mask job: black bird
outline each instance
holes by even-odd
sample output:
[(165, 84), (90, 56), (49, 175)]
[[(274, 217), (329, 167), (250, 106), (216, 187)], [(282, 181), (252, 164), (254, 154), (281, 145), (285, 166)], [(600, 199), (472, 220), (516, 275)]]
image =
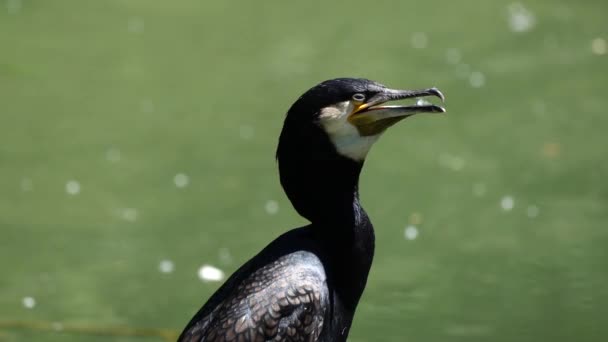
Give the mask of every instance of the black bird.
[(287, 113), (276, 153), (281, 183), (288, 197), (298, 213), (310, 221), (309, 225), (291, 230), (276, 239), (234, 273), (195, 315), (183, 331), (178, 341), (346, 341), (356, 308), (366, 284), (374, 253), (374, 230), (369, 218), (359, 202), (358, 179), (366, 156), (371, 146), (388, 127), (416, 113), (435, 113), (446, 112), (442, 107), (427, 104), (384, 106), (384, 102), (432, 95), (444, 99), (442, 93), (436, 88), (420, 90), (393, 90), (371, 80), (351, 78), (340, 78), (323, 82), (313, 87), (296, 100)]

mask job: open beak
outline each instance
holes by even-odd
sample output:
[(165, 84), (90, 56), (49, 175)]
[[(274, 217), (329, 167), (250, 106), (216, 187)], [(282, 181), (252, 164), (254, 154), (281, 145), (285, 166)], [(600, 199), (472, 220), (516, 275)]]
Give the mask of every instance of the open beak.
[(383, 105), (384, 103), (403, 99), (414, 98), (429, 96), (437, 96), (442, 102), (446, 101), (443, 95), (437, 88), (430, 88), (419, 90), (402, 90), (386, 89), (370, 98), (365, 102), (357, 106), (349, 116), (348, 119), (352, 124), (356, 126), (362, 136), (367, 136), (376, 135), (403, 119), (418, 113), (445, 113), (445, 108), (431, 104), (423, 103), (419, 103), (407, 106), (401, 105)]

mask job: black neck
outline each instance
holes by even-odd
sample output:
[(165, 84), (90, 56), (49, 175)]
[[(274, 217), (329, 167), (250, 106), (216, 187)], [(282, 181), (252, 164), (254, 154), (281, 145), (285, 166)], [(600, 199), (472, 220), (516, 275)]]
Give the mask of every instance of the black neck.
[(316, 225), (334, 224), (345, 228), (357, 225), (357, 212), (361, 211), (358, 198), (358, 182), (363, 162), (355, 161), (338, 154), (326, 134), (318, 127), (310, 126), (305, 129), (295, 129), (290, 127), (298, 128), (302, 125), (291, 125), (286, 121), (279, 143), (277, 155), (281, 183), (289, 199), (298, 213)]
[(343, 304), (354, 312), (357, 303), (364, 289), (374, 252), (374, 236), (373, 227), (366, 213), (359, 203), (358, 182), (363, 163), (339, 155), (327, 136), (319, 129), (312, 128), (300, 131), (293, 129), (286, 123), (282, 132), (277, 153), (281, 183), (288, 197), (299, 214), (311, 221), (315, 236), (326, 246), (333, 266), (334, 286), (340, 290)]

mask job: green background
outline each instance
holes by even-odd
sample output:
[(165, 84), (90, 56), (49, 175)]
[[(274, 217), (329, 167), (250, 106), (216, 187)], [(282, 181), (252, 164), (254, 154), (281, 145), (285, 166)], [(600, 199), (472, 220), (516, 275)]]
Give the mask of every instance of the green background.
[[(2, 0), (0, 12), (0, 341), (133, 341), (134, 337), (101, 336), (69, 330), (63, 333), (36, 330), (31, 322), (56, 322), (85, 329), (115, 331), (117, 327), (180, 329), (219, 284), (199, 281), (196, 270), (207, 263), (230, 273), (284, 230), (306, 223), (293, 212), (279, 185), (273, 154), (285, 111), (300, 94), (321, 80), (342, 76), (366, 77), (397, 88), (439, 87), (446, 96), (447, 116), (412, 118), (391, 129), (372, 150), (362, 176), (361, 197), (376, 227), (377, 251), (367, 288), (356, 315), (350, 341), (605, 341), (608, 337), (608, 186), (607, 182), (608, 72), (606, 1), (532, 1), (520, 5), (501, 1), (350, 1), (346, 2), (86, 0)], [(413, 222), (420, 233), (414, 241), (404, 238), (404, 228)], [(175, 264), (173, 273), (160, 273), (158, 264), (166, 258)], [(174, 176), (182, 172), (190, 178), (187, 187), (175, 187)], [(81, 192), (68, 195), (66, 183), (77, 180)], [(270, 200), (279, 203), (276, 215), (264, 210)], [(34, 308), (25, 308), (21, 300), (29, 296), (37, 300)], [(514, 200), (512, 211), (500, 208), (508, 195)], [(523, 33), (512, 30), (510, 22), (523, 25)]]

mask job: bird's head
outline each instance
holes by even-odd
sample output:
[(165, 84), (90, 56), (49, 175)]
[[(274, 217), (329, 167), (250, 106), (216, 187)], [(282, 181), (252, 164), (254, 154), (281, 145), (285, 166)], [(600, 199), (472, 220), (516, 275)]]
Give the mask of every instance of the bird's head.
[[(391, 89), (379, 83), (365, 79), (353, 78), (339, 78), (322, 82), (304, 93), (292, 106), (287, 115), (284, 130), (302, 132), (309, 129), (322, 131), (332, 143), (338, 153), (348, 158), (361, 162), (366, 156), (371, 146), (387, 128), (404, 119), (418, 113), (441, 113), (446, 112), (444, 108), (424, 102), (411, 105), (384, 105), (390, 101), (429, 96), (435, 96), (444, 101), (443, 94), (436, 88), (417, 90), (403, 90)], [(312, 137), (303, 133), (301, 144), (307, 144)]]
[[(302, 214), (296, 201), (304, 201), (310, 206), (309, 197), (315, 197), (311, 192), (323, 197), (328, 191), (327, 187), (333, 188), (338, 193), (348, 191), (342, 188), (356, 187), (361, 166), (371, 147), (387, 128), (404, 119), (418, 113), (442, 113), (446, 110), (439, 106), (427, 103), (417, 103), (409, 105), (386, 105), (386, 102), (428, 96), (435, 96), (443, 100), (443, 94), (436, 88), (417, 90), (403, 90), (391, 89), (379, 83), (365, 79), (351, 78), (339, 78), (322, 82), (307, 91), (292, 105), (287, 114), (279, 142), (277, 152), (282, 184), (297, 210)], [(315, 203), (323, 201), (319, 198)]]

